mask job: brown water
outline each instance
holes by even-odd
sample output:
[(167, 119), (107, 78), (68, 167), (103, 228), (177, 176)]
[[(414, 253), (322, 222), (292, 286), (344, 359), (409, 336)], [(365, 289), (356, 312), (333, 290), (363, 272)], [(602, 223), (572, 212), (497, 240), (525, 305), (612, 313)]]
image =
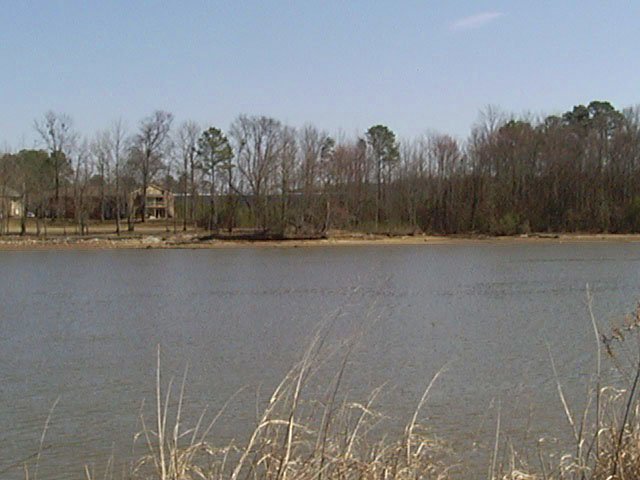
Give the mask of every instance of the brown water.
[[(557, 396), (546, 345), (550, 346), (570, 400), (580, 398), (594, 366), (594, 338), (585, 305), (585, 284), (590, 283), (595, 299), (595, 312), (603, 326), (632, 310), (640, 293), (640, 244), (595, 243), (589, 244), (340, 247), (336, 248), (115, 251), (0, 252), (0, 471), (36, 451), (50, 406), (60, 397), (51, 419), (40, 464), (39, 478), (80, 478), (85, 462), (101, 471), (112, 453), (121, 462), (131, 455), (131, 437), (139, 428), (137, 419), (142, 399), (153, 400), (156, 344), (161, 344), (166, 374), (179, 376), (189, 363), (188, 402), (190, 411), (197, 413), (206, 405), (215, 410), (239, 387), (248, 387), (228, 411), (214, 436), (220, 442), (242, 437), (255, 419), (256, 391), (268, 392), (298, 357), (315, 326), (333, 312), (340, 312), (331, 337), (336, 341), (357, 330), (367, 330), (349, 366), (346, 381), (354, 397), (363, 396), (379, 384), (390, 382), (378, 407), (402, 423), (409, 416), (432, 375), (446, 362), (447, 368), (423, 413), (435, 432), (481, 462), (492, 439), (498, 403), (501, 403), (504, 433), (527, 444), (542, 436), (562, 437), (568, 433)], [(4, 472), (2, 478), (22, 478), (21, 467)]]

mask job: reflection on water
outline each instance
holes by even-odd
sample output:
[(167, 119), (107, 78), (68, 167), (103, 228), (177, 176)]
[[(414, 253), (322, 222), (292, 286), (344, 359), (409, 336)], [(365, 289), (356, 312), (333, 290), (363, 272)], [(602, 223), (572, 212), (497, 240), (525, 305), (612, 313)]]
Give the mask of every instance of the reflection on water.
[(346, 380), (354, 397), (365, 395), (384, 382), (390, 382), (379, 407), (400, 421), (410, 416), (425, 384), (445, 362), (447, 370), (431, 396), (425, 414), (434, 432), (484, 461), (484, 444), (490, 444), (499, 400), (506, 434), (527, 444), (548, 433), (561, 438), (567, 433), (555, 389), (546, 346), (548, 342), (570, 399), (580, 399), (593, 366), (594, 339), (585, 307), (585, 285), (589, 282), (595, 297), (595, 311), (603, 325), (631, 310), (637, 300), (640, 258), (637, 244), (589, 244), (341, 247), (337, 248), (58, 252), (0, 252), (0, 469), (36, 451), (45, 418), (53, 402), (60, 396), (45, 442), (52, 446), (43, 453), (39, 475), (57, 478), (79, 477), (84, 463), (95, 464), (98, 471), (112, 453), (119, 459), (129, 458), (141, 400), (153, 398), (156, 345), (161, 344), (166, 372), (177, 376), (189, 364), (188, 403), (195, 414), (207, 405), (214, 410), (243, 385), (247, 394), (231, 406), (215, 434), (220, 442), (242, 437), (255, 419), (256, 390), (266, 394), (299, 356), (316, 324), (335, 314), (334, 341), (360, 330), (367, 331), (351, 361)]

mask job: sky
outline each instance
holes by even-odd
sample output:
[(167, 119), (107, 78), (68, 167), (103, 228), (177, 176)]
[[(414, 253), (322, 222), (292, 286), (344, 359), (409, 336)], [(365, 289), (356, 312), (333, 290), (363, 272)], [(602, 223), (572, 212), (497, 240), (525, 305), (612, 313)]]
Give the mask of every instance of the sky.
[(311, 123), (333, 134), (357, 135), (376, 123), (386, 124), (401, 137), (412, 137), (431, 130), (466, 137), (480, 110), (492, 104), (510, 113), (555, 114), (595, 99), (608, 100), (620, 108), (640, 103), (640, 1), (452, 1), (371, 0), (153, 1), (131, 0), (34, 1), (0, 0), (0, 145), (6, 148), (28, 148), (37, 144), (34, 121), (49, 110), (70, 114), (79, 133), (90, 135), (121, 117), (133, 131), (141, 119), (159, 108), (173, 112), (177, 123), (188, 120), (225, 129), (240, 114), (271, 116), (296, 127)]

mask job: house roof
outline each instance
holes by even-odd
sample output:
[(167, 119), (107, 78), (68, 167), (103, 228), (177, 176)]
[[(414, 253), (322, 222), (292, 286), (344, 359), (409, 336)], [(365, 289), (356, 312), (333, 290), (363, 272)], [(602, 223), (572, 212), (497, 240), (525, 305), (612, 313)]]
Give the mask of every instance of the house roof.
[[(152, 183), (147, 186), (147, 196), (151, 196), (156, 195), (160, 196), (165, 195), (170, 195), (173, 193), (168, 189), (164, 188), (154, 183)], [(142, 187), (135, 189), (134, 193), (138, 194), (142, 191)]]

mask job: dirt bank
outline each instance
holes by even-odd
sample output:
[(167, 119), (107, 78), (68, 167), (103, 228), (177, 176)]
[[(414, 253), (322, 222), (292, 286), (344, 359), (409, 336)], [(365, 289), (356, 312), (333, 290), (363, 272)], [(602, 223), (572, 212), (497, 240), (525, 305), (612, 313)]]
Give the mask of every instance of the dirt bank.
[(133, 237), (99, 236), (58, 236), (46, 238), (10, 236), (0, 237), (0, 250), (77, 250), (126, 249), (195, 249), (249, 247), (263, 248), (268, 247), (293, 248), (339, 246), (367, 246), (477, 244), (501, 244), (506, 245), (519, 244), (562, 243), (606, 242), (640, 242), (640, 234), (537, 234), (513, 237), (462, 236), (440, 236), (418, 235), (394, 236), (339, 233), (320, 239), (251, 240), (233, 239), (210, 239), (204, 240), (195, 235), (146, 235)]

